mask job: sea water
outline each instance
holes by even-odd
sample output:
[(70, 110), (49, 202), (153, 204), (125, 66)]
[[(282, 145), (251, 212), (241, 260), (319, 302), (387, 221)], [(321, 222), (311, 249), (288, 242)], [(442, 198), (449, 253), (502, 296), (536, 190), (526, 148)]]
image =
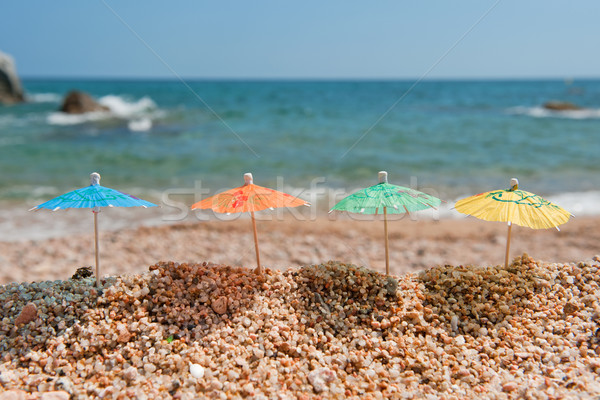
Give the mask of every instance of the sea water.
[[(452, 203), (456, 198), (508, 186), (511, 177), (519, 178), (521, 188), (556, 200), (577, 215), (600, 213), (600, 80), (380, 81), (324, 81), (56, 80), (24, 79), (27, 103), (0, 107), (0, 203), (32, 205), (88, 184), (91, 171), (101, 172), (103, 185), (162, 202), (166, 193), (195, 193), (194, 200), (243, 184), (242, 173), (253, 172), (256, 184), (286, 189), (302, 196), (309, 188), (330, 189), (345, 193), (377, 183), (377, 171), (388, 170), (390, 183), (427, 191)], [(57, 111), (67, 91), (75, 89), (85, 91), (111, 111), (70, 116)], [(583, 108), (575, 111), (549, 111), (542, 106), (549, 101), (568, 101)]]

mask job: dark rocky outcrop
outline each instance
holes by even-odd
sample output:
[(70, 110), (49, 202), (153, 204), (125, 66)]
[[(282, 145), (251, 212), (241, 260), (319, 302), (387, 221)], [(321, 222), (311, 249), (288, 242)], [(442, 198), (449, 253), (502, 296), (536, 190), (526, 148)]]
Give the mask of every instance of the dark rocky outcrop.
[(543, 104), (543, 108), (554, 111), (562, 111), (581, 110), (582, 108), (572, 103), (568, 102), (555, 101), (551, 101)]
[(89, 112), (102, 111), (109, 111), (109, 108), (98, 103), (88, 94), (84, 92), (78, 91), (70, 91), (65, 97), (61, 106), (60, 111), (71, 114), (81, 114)]
[(13, 104), (23, 102), (24, 98), (23, 90), (19, 79), (17, 75), (14, 60), (10, 55), (0, 52), (0, 104)]

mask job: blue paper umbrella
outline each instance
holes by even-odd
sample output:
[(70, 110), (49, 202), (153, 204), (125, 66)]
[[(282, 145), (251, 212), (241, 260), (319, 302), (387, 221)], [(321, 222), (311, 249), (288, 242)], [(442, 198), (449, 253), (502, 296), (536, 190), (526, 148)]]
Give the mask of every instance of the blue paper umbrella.
[(101, 175), (95, 172), (90, 175), (91, 181), (90, 186), (69, 192), (39, 205), (30, 210), (48, 209), (55, 211), (60, 209), (79, 208), (88, 208), (92, 209), (94, 217), (95, 247), (96, 269), (96, 286), (99, 286), (99, 266), (98, 243), (97, 215), (101, 207), (155, 207), (156, 205), (152, 203), (122, 192), (99, 185)]

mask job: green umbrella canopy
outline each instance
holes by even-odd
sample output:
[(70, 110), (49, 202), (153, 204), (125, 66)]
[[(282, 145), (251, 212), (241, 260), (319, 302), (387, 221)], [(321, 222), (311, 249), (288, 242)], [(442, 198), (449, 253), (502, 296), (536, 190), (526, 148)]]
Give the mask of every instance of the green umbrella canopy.
[(389, 249), (388, 240), (387, 217), (387, 213), (398, 214), (407, 213), (422, 210), (429, 208), (435, 208), (441, 204), (441, 200), (433, 196), (408, 188), (389, 184), (387, 180), (387, 171), (379, 171), (379, 183), (348, 196), (336, 204), (330, 211), (344, 211), (362, 214), (383, 214), (384, 226), (386, 271), (386, 275), (390, 273), (389, 264)]
[(436, 208), (441, 204), (441, 200), (433, 196), (420, 192), (416, 190), (400, 186), (392, 185), (387, 182), (387, 172), (379, 171), (379, 183), (351, 194), (336, 204), (331, 210), (344, 211), (363, 214), (383, 214), (385, 206), (387, 213), (398, 214), (413, 212), (430, 208)]

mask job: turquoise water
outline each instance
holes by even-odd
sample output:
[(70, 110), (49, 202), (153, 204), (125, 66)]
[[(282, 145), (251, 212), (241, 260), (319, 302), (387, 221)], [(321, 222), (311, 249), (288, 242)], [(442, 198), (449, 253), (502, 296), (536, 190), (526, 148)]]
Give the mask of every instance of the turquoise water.
[[(283, 179), (284, 186), (307, 188), (319, 176), (326, 187), (352, 189), (376, 183), (378, 170), (387, 170), (392, 184), (433, 188), (443, 196), (449, 197), (505, 187), (512, 176), (520, 178), (521, 188), (544, 195), (593, 191), (600, 189), (600, 80), (578, 81), (427, 81), (414, 85), (414, 81), (190, 81), (48, 80), (23, 80), (29, 103), (0, 108), (0, 200), (47, 199), (52, 195), (87, 185), (89, 173), (97, 171), (103, 175), (103, 185), (143, 195), (175, 188), (191, 188), (200, 180), (203, 187), (221, 189), (241, 185), (243, 172), (253, 172), (257, 185), (272, 186)], [(85, 91), (111, 108), (110, 114), (69, 116), (56, 112), (63, 97), (71, 88)], [(586, 109), (572, 112), (548, 112), (540, 106), (550, 100), (570, 101)]]

